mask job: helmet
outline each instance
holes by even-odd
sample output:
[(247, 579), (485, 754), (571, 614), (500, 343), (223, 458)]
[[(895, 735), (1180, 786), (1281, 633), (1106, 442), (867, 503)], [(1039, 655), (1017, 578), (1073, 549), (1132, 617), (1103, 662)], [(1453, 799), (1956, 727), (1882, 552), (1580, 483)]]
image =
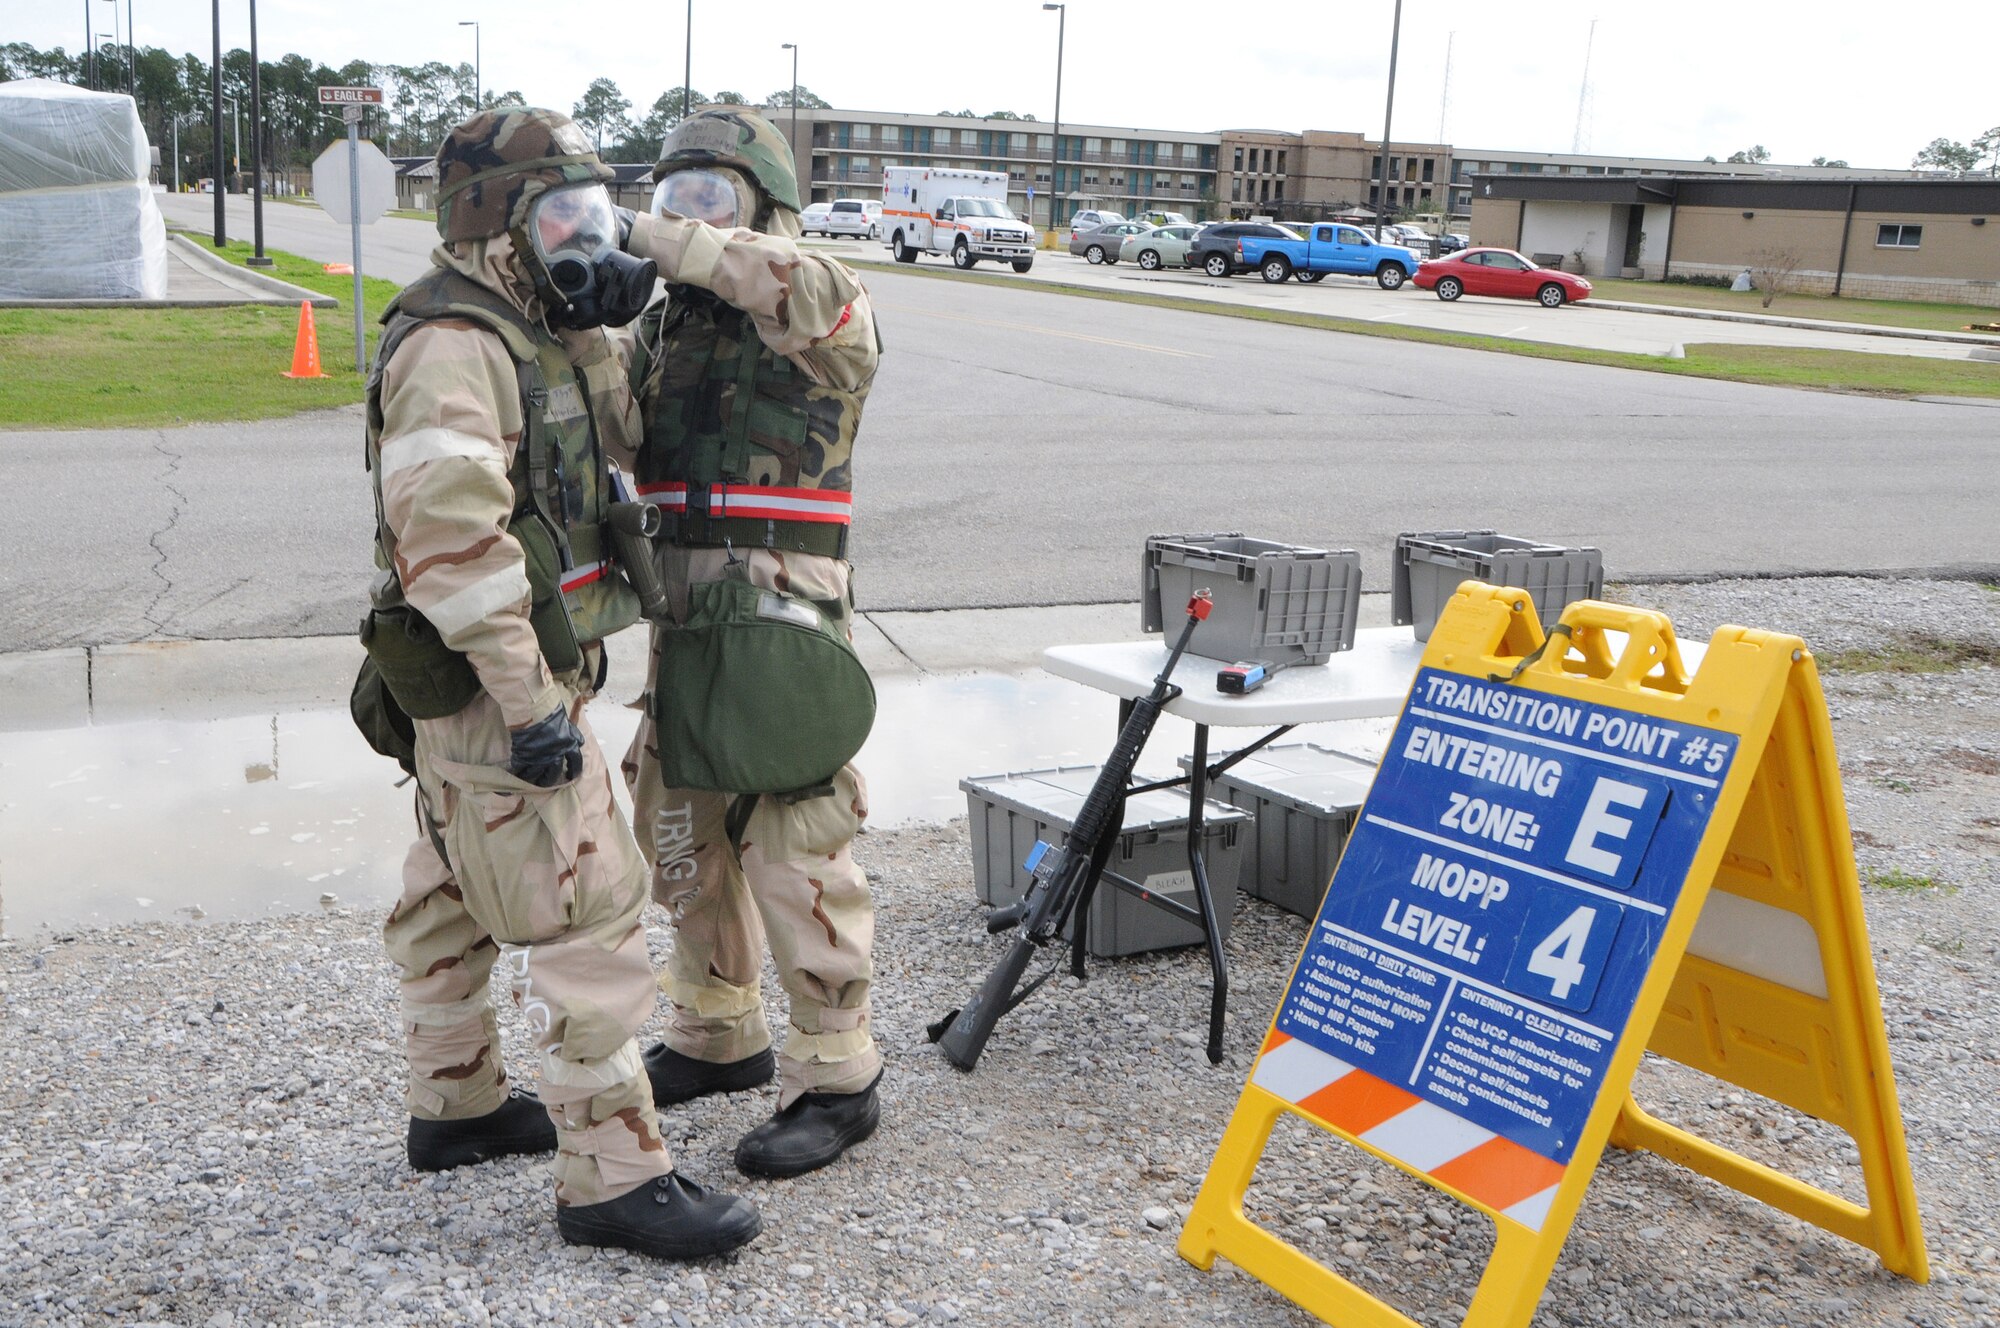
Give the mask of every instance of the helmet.
[(701, 165), (731, 166), (752, 178), (769, 199), (795, 213), (801, 211), (794, 158), (790, 146), (776, 128), (754, 111), (743, 108), (714, 108), (697, 111), (682, 120), (667, 137), (651, 177), (656, 182), (679, 169)]
[(441, 145), (436, 160), (438, 183), (437, 227), (446, 242), (497, 236), (524, 223), (529, 203), (542, 192), (568, 183), (610, 183), (614, 177), (570, 118), (554, 110), (507, 105), (481, 112), (454, 128)]

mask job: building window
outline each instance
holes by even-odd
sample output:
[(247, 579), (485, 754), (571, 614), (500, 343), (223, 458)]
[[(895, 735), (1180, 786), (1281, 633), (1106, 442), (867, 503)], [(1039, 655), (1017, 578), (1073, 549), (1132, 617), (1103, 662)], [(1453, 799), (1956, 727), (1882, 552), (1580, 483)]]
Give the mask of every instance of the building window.
[(1436, 158), (1427, 157), (1422, 160), (1422, 169), (1421, 180), (1425, 183), (1434, 183), (1435, 176)]
[(1273, 169), (1273, 150), (1266, 147), (1263, 151), (1263, 172), (1267, 174), (1271, 173)]
[(933, 131), (933, 139), (935, 143), (942, 145), (951, 145), (954, 141), (954, 135), (953, 130), (946, 128), (941, 128)]
[(1237, 177), (1232, 177), (1231, 186), (1231, 198), (1232, 202), (1242, 202), (1242, 180)]
[(1281, 175), (1286, 174), (1286, 150), (1278, 150), (1276, 158), (1276, 172)]
[(1914, 248), (1920, 247), (1922, 231), (1922, 225), (1894, 224), (1883, 224), (1878, 226), (1877, 247)]
[(1240, 173), (1245, 169), (1244, 162), (1244, 148), (1238, 145), (1234, 150), (1234, 170)]

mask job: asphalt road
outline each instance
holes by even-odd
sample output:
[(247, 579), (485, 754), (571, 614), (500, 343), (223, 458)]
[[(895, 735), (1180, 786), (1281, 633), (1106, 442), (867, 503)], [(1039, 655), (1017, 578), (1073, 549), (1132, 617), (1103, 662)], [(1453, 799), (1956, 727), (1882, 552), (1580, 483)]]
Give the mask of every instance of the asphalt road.
[[(1137, 598), (1142, 541), (1149, 532), (1223, 530), (1362, 552), (1365, 590), (1385, 590), (1396, 532), (1489, 527), (1564, 543), (1600, 545), (1612, 576), (1995, 568), (1991, 513), (2000, 509), (2000, 415), (1983, 407), (1886, 401), (1547, 362), (1074, 298), (1046, 291), (869, 271), (887, 350), (860, 440), (855, 551), (862, 607), (916, 609), (1107, 602)], [(0, 434), (0, 479), (14, 496), (0, 651), (128, 641), (150, 636), (235, 637), (351, 632), (365, 594), (372, 515), (360, 455), (359, 410), (276, 421), (163, 430)], [(267, 243), (284, 248), (278, 215), (302, 209), (267, 209)]]

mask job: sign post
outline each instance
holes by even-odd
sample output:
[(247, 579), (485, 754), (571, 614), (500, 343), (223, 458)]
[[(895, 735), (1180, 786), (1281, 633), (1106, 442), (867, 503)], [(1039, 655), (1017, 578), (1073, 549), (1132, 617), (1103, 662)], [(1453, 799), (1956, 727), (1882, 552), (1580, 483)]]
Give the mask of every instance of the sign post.
[(361, 225), (372, 223), (394, 201), (394, 166), (371, 144), (367, 144), (366, 177), (364, 181), (364, 153), (358, 130), (364, 106), (384, 104), (383, 89), (362, 87), (320, 87), (317, 94), (320, 105), (340, 107), (346, 128), (347, 146), (343, 155), (336, 144), (316, 158), (313, 169), (315, 199), (326, 212), (352, 227), (353, 304), (356, 374), (366, 373)]
[[(1605, 1147), (1646, 1148), (1875, 1251), (1890, 1270), (1925, 1281), (1927, 1264), (1823, 693), (1812, 658), (1797, 637), (1725, 627), (1691, 676), (1664, 616), (1592, 600), (1571, 605), (1547, 639), (1526, 593), (1466, 582), (1433, 634), (1383, 763), (1178, 1245), (1183, 1256), (1204, 1269), (1221, 1253), (1321, 1318), (1374, 1328), (1403, 1328), (1412, 1321), (1247, 1219), (1242, 1201), (1279, 1115), (1292, 1112), (1491, 1217), (1496, 1244), (1464, 1317), (1467, 1328), (1523, 1328), (1530, 1321)], [(1847, 1130), (1859, 1148), (1869, 1203), (1858, 1205), (1650, 1117), (1632, 1098), (1632, 1077), (1648, 1049)]]

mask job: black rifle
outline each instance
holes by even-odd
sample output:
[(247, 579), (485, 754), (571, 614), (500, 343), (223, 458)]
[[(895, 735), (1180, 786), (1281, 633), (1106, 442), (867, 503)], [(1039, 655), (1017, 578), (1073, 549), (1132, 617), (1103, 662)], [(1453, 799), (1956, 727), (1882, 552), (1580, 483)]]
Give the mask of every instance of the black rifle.
[(968, 1003), (927, 1027), (929, 1036), (960, 1069), (972, 1070), (999, 1019), (1034, 993), (1061, 965), (1060, 959), (1026, 986), (1020, 984), (1035, 950), (1057, 942), (1090, 881), (1101, 844), (1123, 828), (1112, 823), (1129, 787), (1133, 769), (1164, 707), (1183, 692), (1170, 679), (1197, 625), (1208, 616), (1213, 601), (1204, 589), (1189, 600), (1187, 621), (1149, 695), (1133, 702), (1110, 757), (1098, 775), (1061, 849), (1038, 843), (1027, 864), (1031, 880), (1021, 900), (988, 913), (987, 930), (995, 935), (1026, 922), (1026, 928)]

